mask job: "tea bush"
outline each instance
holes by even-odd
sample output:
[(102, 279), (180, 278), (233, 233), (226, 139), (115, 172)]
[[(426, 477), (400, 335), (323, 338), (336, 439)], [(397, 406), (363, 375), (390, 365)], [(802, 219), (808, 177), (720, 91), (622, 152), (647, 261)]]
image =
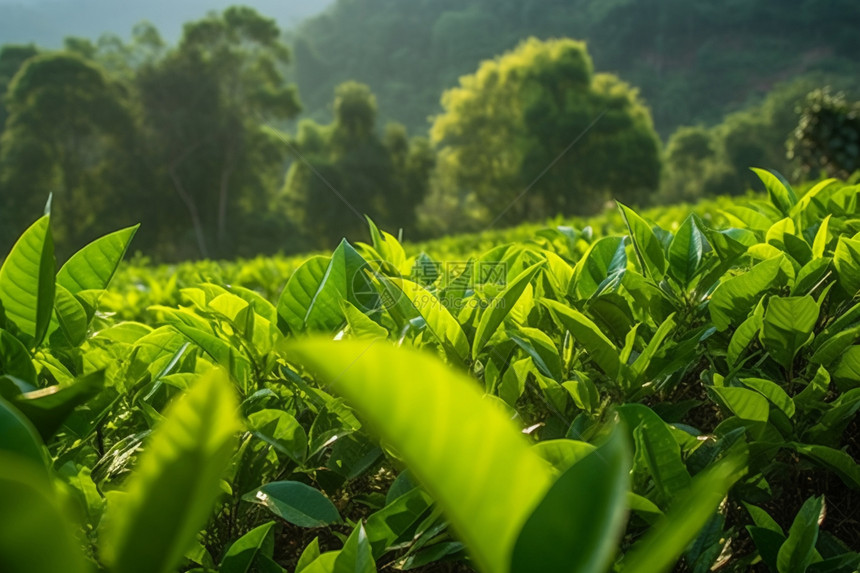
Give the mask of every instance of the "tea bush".
[(0, 570), (7, 572), (315, 572), (474, 569), (488, 573), (535, 572), (777, 571), (850, 572), (860, 567), (857, 416), (860, 399), (860, 225), (857, 215), (858, 187), (824, 180), (801, 196), (772, 172), (758, 170), (768, 196), (638, 213), (622, 204), (612, 216), (548, 228), (526, 227), (408, 247), (369, 221), (370, 240), (301, 259), (261, 259), (228, 264), (201, 263), (173, 268), (127, 267), (110, 283), (137, 229), (124, 229), (89, 244), (56, 271), (48, 214), (24, 232), (0, 268)]

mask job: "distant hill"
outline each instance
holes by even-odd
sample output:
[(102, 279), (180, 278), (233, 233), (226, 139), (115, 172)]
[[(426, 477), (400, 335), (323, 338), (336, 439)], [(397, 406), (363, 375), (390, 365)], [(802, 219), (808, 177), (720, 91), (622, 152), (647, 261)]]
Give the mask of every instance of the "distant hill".
[(65, 36), (78, 36), (96, 38), (106, 31), (127, 37), (133, 25), (142, 20), (148, 20), (154, 23), (166, 39), (173, 41), (179, 37), (183, 23), (200, 18), (209, 11), (222, 9), (235, 4), (249, 5), (266, 15), (277, 19), (282, 28), (294, 26), (307, 17), (317, 14), (328, 6), (332, 0), (248, 0), (244, 2), (227, 0), (132, 0), (120, 2), (113, 0), (0, 0), (0, 44), (15, 43), (33, 43), (52, 48), (60, 47)]
[(528, 35), (543, 38), (565, 36), (587, 40), (597, 71), (613, 72), (639, 88), (652, 109), (658, 131), (665, 137), (680, 125), (719, 122), (726, 113), (740, 108), (769, 90), (776, 83), (810, 71), (860, 77), (860, 35), (860, 2), (849, 0), (538, 0), (338, 0), (329, 10), (302, 23), (294, 38), (295, 74), (303, 103), (312, 117), (326, 119), (334, 86), (350, 78), (368, 83), (378, 96), (380, 111), (385, 117), (403, 122), (414, 131), (426, 131), (428, 116), (438, 112), (441, 91), (456, 84), (459, 76), (473, 72), (480, 61), (510, 49)]

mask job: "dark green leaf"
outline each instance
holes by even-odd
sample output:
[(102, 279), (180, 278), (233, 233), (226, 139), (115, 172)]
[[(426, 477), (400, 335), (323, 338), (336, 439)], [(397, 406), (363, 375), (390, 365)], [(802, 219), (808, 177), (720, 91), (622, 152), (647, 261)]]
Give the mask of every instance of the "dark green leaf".
[(537, 571), (570, 572), (604, 572), (615, 552), (625, 521), (629, 476), (630, 454), (621, 431), (616, 428), (605, 443), (575, 463), (558, 478), (526, 521), (516, 541), (510, 569), (511, 573), (525, 573)]
[(292, 481), (279, 481), (269, 483), (242, 496), (244, 501), (260, 504), (282, 519), (301, 527), (319, 527), (342, 522), (340, 514), (331, 502), (319, 491), (303, 483)]

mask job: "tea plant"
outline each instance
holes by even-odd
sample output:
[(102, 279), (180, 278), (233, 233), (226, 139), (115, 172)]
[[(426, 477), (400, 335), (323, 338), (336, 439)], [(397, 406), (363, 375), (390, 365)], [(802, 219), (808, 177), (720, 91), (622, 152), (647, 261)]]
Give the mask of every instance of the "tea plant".
[(859, 567), (857, 411), (860, 407), (860, 224), (856, 215), (858, 187), (825, 180), (800, 196), (776, 174), (759, 170), (768, 198), (715, 202), (682, 217), (676, 208), (644, 215), (619, 204), (617, 213), (586, 226), (505, 231), (493, 236), (516, 239), (481, 250), (479, 236), (409, 250), (369, 221), (370, 243), (342, 243), (330, 254), (227, 265), (187, 265), (169, 279), (165, 268), (147, 278), (145, 267), (129, 268), (110, 284), (136, 229), (126, 229), (96, 240), (56, 271), (48, 215), (27, 230), (0, 267), (0, 513), (0, 567), (4, 571), (212, 571), (321, 572), (471, 568), (490, 573), (545, 571), (604, 572), (706, 571), (849, 572)]

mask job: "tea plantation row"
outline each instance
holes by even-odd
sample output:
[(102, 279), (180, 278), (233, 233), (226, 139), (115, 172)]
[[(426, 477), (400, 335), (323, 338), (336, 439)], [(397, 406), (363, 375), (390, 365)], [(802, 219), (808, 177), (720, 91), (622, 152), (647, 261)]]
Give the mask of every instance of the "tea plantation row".
[(768, 197), (638, 213), (620, 204), (615, 214), (571, 226), (527, 227), (429, 243), (407, 253), (397, 239), (369, 222), (370, 244), (342, 242), (334, 252), (303, 258), (165, 267), (129, 266), (115, 273), (136, 231), (127, 228), (92, 242), (56, 270), (48, 214), (26, 230), (0, 268), (0, 570), (7, 572), (369, 572), (388, 570), (515, 572), (803, 571), (850, 573), (860, 567), (860, 475), (857, 412), (860, 407), (860, 188), (828, 179), (798, 195), (777, 174), (758, 170)]

